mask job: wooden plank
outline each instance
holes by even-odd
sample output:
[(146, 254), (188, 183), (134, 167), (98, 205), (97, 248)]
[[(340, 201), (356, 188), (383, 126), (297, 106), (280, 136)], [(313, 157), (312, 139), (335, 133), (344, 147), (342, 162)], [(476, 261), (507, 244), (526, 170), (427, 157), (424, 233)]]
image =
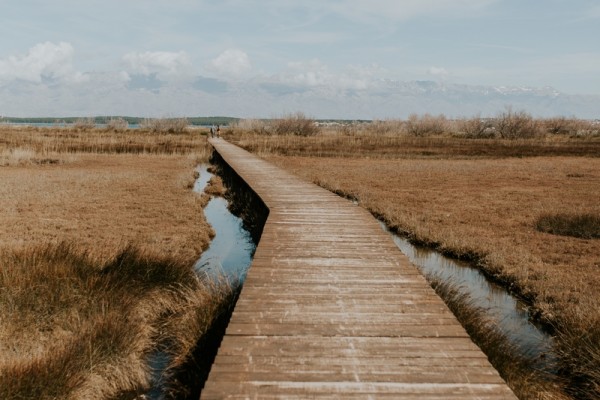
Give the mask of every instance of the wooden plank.
[(308, 398), (343, 399), (391, 398), (400, 399), (515, 399), (513, 394), (438, 296), (367, 211), (325, 190), (304, 181), (220, 139), (211, 139), (211, 145), (269, 207), (269, 216), (237, 304), (202, 394), (202, 398), (304, 399)]

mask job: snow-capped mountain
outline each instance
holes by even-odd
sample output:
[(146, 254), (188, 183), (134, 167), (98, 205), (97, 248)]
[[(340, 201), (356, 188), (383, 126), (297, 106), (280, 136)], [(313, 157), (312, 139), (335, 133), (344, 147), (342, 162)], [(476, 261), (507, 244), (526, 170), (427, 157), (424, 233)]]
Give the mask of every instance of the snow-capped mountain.
[(72, 116), (107, 115), (168, 116), (225, 115), (238, 117), (267, 118), (300, 111), (313, 118), (364, 119), (406, 118), (412, 113), (444, 114), (448, 117), (495, 116), (510, 107), (516, 111), (525, 111), (536, 117), (562, 116), (595, 119), (600, 118), (600, 96), (564, 94), (551, 87), (482, 86), (433, 81), (406, 81), (383, 79), (357, 79), (353, 77), (328, 75), (324, 77), (258, 77), (241, 81), (228, 81), (199, 76), (190, 81), (172, 82), (161, 81), (157, 76), (141, 77), (132, 76), (126, 79), (90, 75), (88, 80), (74, 85), (37, 85), (16, 83), (0, 87), (0, 114), (15, 116)]

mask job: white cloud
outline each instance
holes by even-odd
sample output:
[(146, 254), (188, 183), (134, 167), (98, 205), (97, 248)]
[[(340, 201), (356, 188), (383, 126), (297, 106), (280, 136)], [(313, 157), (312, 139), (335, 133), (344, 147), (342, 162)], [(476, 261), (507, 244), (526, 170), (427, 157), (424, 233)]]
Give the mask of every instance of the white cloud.
[(155, 74), (159, 79), (163, 80), (182, 79), (190, 76), (192, 72), (192, 66), (188, 53), (182, 52), (144, 52), (138, 53), (134, 52), (123, 55), (123, 62), (125, 63), (128, 73), (147, 76)]
[(318, 60), (316, 59), (306, 62), (292, 62), (288, 63), (288, 70), (279, 76), (288, 83), (296, 85), (307, 86), (316, 86), (325, 85), (332, 82), (332, 74), (329, 72), (328, 67)]
[(49, 42), (44, 42), (34, 46), (24, 55), (14, 56), (14, 55), (0, 61), (0, 82), (7, 82), (19, 80), (36, 83), (40, 83), (45, 79), (50, 79), (70, 83), (78, 83), (88, 80), (85, 75), (75, 70), (73, 64), (74, 47), (69, 43), (63, 42), (56, 44)]
[(235, 49), (228, 49), (212, 60), (210, 62), (207, 69), (218, 76), (237, 79), (247, 75), (252, 70), (252, 66), (248, 55), (243, 51)]
[(342, 71), (331, 71), (329, 67), (318, 59), (314, 59), (309, 61), (293, 62), (288, 63), (287, 69), (279, 74), (276, 75), (271, 79), (278, 83), (300, 87), (325, 87), (335, 90), (363, 90), (371, 87), (377, 75), (382, 75), (385, 71), (376, 65), (366, 66), (350, 66)]
[(446, 78), (449, 74), (449, 73), (445, 68), (441, 67), (431, 66), (427, 71), (428, 74), (439, 78)]

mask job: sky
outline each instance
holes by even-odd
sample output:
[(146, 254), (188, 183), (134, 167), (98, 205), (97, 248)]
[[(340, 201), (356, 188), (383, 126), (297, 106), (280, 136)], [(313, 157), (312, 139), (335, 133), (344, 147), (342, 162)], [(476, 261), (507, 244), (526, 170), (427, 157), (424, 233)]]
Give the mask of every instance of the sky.
[[(21, 116), (89, 116), (93, 115), (188, 116), (226, 115), (244, 117), (268, 117), (300, 111), (322, 118), (375, 118), (403, 116), (409, 108), (416, 112), (447, 112), (451, 114), (488, 112), (514, 100), (504, 93), (511, 88), (525, 88), (551, 94), (542, 110), (540, 97), (521, 99), (525, 108), (529, 106), (541, 113), (578, 113), (580, 103), (600, 104), (600, 0), (587, 0), (149, 0), (0, 0), (0, 115)], [(435, 89), (423, 97), (423, 85), (415, 87), (411, 82), (434, 82)], [(484, 96), (485, 88), (502, 88), (503, 98)], [(481, 95), (473, 99), (473, 89)], [(487, 108), (476, 104), (488, 102)]]

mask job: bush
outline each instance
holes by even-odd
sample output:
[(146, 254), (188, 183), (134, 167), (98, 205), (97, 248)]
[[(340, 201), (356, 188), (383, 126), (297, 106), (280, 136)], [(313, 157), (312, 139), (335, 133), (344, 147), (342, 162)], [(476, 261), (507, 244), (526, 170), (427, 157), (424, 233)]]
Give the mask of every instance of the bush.
[(184, 133), (189, 125), (189, 121), (185, 118), (164, 118), (162, 119), (144, 119), (140, 124), (140, 128), (156, 133)]
[(532, 138), (537, 136), (541, 133), (537, 122), (533, 119), (531, 115), (523, 111), (514, 112), (511, 108), (509, 108), (497, 117), (494, 122), (498, 135), (502, 138), (509, 139)]
[(247, 132), (262, 135), (266, 135), (271, 134), (271, 128), (268, 123), (263, 120), (255, 119), (244, 119), (239, 121), (234, 125), (234, 129), (238, 129)]
[(76, 120), (75, 121), (73, 125), (74, 128), (78, 130), (90, 130), (95, 128), (96, 127), (96, 123), (94, 118), (90, 117), (86, 118), (80, 118)]
[(274, 120), (272, 124), (273, 132), (274, 134), (279, 135), (310, 136), (315, 136), (319, 131), (319, 127), (316, 125), (314, 120), (307, 118), (303, 113), (300, 112), (286, 116), (282, 117), (284, 118)]
[(600, 215), (588, 214), (544, 214), (537, 219), (536, 226), (538, 231), (564, 236), (569, 236), (586, 239), (600, 238)]
[(363, 130), (365, 133), (381, 135), (405, 133), (406, 127), (405, 128), (406, 122), (399, 120), (394, 120), (390, 119), (388, 120), (375, 120), (368, 124), (365, 124)]
[(600, 135), (600, 125), (596, 122), (577, 119), (573, 118), (558, 117), (556, 118), (551, 118), (540, 121), (541, 123), (547, 133), (554, 135), (568, 135), (574, 137)]
[(456, 128), (459, 134), (465, 137), (470, 138), (492, 138), (496, 136), (496, 131), (492, 125), (489, 120), (483, 119), (479, 116), (476, 116), (471, 118), (466, 118), (458, 120), (456, 124)]
[(426, 114), (420, 117), (416, 114), (411, 114), (408, 119), (406, 125), (406, 129), (409, 134), (418, 137), (443, 134), (446, 130), (448, 122), (444, 115), (434, 116)]
[(127, 130), (129, 126), (129, 123), (124, 119), (120, 117), (118, 118), (112, 118), (108, 121), (106, 126), (107, 130), (115, 132), (122, 132)]

